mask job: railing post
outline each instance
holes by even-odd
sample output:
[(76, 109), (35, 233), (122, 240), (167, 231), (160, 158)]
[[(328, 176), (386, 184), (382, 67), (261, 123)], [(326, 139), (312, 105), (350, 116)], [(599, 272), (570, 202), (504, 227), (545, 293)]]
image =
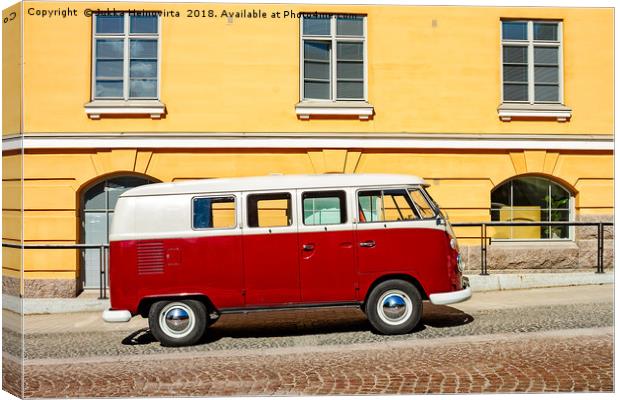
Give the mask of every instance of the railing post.
[(487, 244), (486, 235), (487, 233), (486, 228), (486, 224), (482, 222), (481, 227), (481, 275), (490, 275), (488, 274), (487, 265)]
[(599, 221), (597, 228), (597, 245), (597, 268), (596, 273), (604, 273), (604, 267), (603, 265), (604, 259), (603, 255), (604, 251), (604, 238), (603, 223)]

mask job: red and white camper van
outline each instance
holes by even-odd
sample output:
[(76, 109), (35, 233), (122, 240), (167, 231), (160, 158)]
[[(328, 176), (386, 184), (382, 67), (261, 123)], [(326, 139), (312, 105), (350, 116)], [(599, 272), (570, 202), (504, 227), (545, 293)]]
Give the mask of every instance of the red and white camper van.
[(457, 242), (449, 223), (425, 189), (425, 181), (415, 176), (377, 174), (335, 174), (331, 175), (273, 176), (202, 180), (146, 185), (126, 191), (117, 202), (110, 237), (110, 272), (111, 306), (102, 316), (107, 322), (125, 322), (137, 314), (148, 318), (151, 332), (164, 346), (192, 345), (202, 336), (207, 326), (216, 321), (221, 314), (295, 308), (352, 306), (362, 308), (375, 330), (385, 334), (409, 333), (421, 320), (423, 299), (438, 304), (456, 303), (471, 298), (468, 280), (463, 276)]

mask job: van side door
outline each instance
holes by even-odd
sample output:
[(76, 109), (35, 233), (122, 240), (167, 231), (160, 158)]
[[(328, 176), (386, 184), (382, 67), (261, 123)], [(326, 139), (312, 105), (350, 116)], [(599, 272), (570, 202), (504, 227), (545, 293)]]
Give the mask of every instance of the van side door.
[(245, 306), (265, 306), (300, 302), (300, 294), (297, 227), (295, 220), (296, 209), (294, 200), (294, 191), (272, 191), (250, 192), (244, 194), (245, 224), (243, 230), (243, 249), (245, 300)]
[(321, 190), (298, 190), (299, 250), (301, 289), (301, 299), (303, 303), (354, 301), (356, 294), (356, 279), (355, 250), (353, 246), (354, 235), (353, 226), (348, 199), (352, 195), (343, 189), (335, 190), (331, 189)]

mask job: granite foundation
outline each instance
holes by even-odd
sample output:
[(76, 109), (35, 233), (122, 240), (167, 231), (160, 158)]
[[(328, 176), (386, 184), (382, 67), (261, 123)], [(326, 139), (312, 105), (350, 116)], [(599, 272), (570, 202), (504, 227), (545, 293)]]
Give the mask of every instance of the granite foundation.
[[(79, 291), (78, 282), (74, 279), (26, 279), (24, 282), (24, 298), (72, 298), (76, 297)], [(2, 282), (3, 290), (3, 294), (20, 297), (20, 283), (18, 278), (3, 276)]]
[[(491, 241), (487, 248), (487, 268), (489, 273), (511, 270), (530, 272), (556, 270), (560, 272), (569, 272), (569, 270), (595, 270), (597, 266), (598, 240), (598, 227), (574, 227), (574, 241), (547, 242), (543, 241), (529, 242)], [(469, 246), (461, 246), (461, 254), (467, 271), (481, 271), (481, 253), (479, 244)], [(614, 262), (614, 236), (613, 227), (604, 227), (603, 235), (604, 239), (603, 264), (604, 269), (613, 268)], [(579, 217), (578, 221), (598, 222), (603, 221), (613, 221), (613, 216), (607, 215), (589, 215)]]
[(17, 278), (6, 276), (2, 276), (2, 294), (7, 295), (19, 297), (20, 295), (20, 282), (19, 278)]

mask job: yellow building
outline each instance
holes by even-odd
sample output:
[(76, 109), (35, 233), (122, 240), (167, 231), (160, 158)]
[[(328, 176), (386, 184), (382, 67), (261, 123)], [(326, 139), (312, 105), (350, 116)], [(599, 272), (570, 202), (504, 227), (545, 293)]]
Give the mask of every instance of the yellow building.
[[(60, 2), (23, 1), (3, 11), (3, 243), (8, 244), (66, 244), (105, 242), (115, 199), (123, 190), (140, 184), (202, 178), (274, 174), (402, 172), (421, 176), (431, 184), (431, 193), (454, 222), (501, 220), (537, 220), (548, 221), (611, 220), (613, 211), (613, 9), (605, 8), (436, 7), (426, 6)], [(28, 297), (69, 297), (100, 283), (97, 250), (11, 248), (3, 246), (3, 290)], [(535, 228), (497, 228), (490, 252), (498, 255), (492, 268), (591, 268), (595, 263), (596, 241), (589, 231), (562, 227)], [(477, 239), (462, 239), (463, 252), (470, 267), (476, 269)], [(459, 228), (458, 235), (476, 237), (478, 228)]]

